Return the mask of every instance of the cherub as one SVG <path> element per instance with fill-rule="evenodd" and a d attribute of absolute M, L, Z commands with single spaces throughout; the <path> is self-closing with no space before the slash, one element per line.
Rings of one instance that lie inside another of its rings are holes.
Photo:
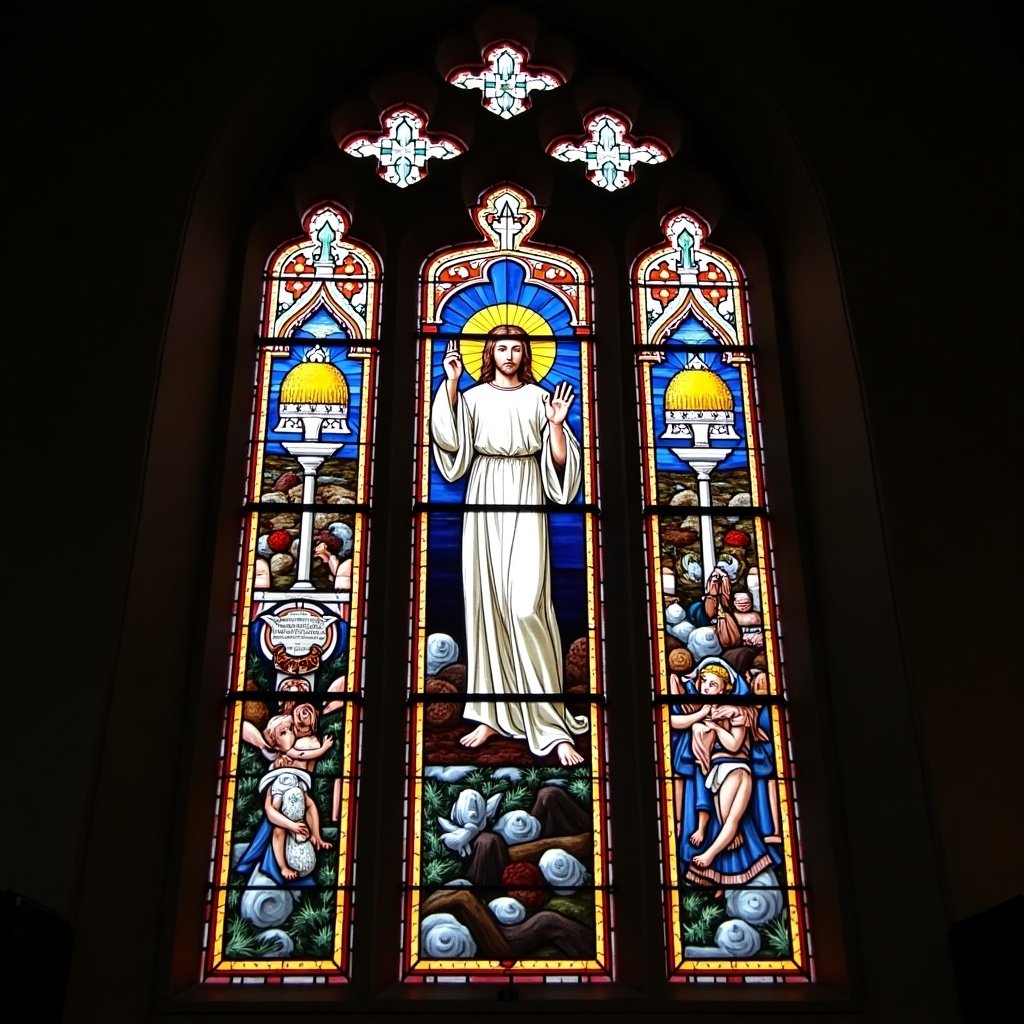
<path fill-rule="evenodd" d="M 263 731 L 263 736 L 267 749 L 275 754 L 272 768 L 300 766 L 312 771 L 317 760 L 330 750 L 334 742 L 333 737 L 328 734 L 321 743 L 315 734 L 318 718 L 315 708 L 308 703 L 297 705 L 290 702 L 285 705 L 287 710 L 271 717 Z"/>
<path fill-rule="evenodd" d="M 744 842 L 738 829 L 753 793 L 752 740 L 767 740 L 767 736 L 757 723 L 756 707 L 709 703 L 698 705 L 684 705 L 679 713 L 670 715 L 671 728 L 691 730 L 693 754 L 704 778 L 704 787 L 714 795 L 714 805 L 720 829 L 708 849 L 694 856 L 691 861 L 697 868 L 708 868 L 720 852 L 737 848 Z M 712 663 L 701 667 L 697 675 L 699 694 L 710 696 L 731 692 L 734 683 L 725 665 Z M 709 810 L 699 809 L 697 817 L 698 825 L 689 838 L 690 846 L 699 847 L 704 843 L 710 818 Z"/>
<path fill-rule="evenodd" d="M 267 788 L 264 807 L 267 819 L 273 827 L 271 843 L 275 859 L 284 879 L 290 881 L 309 874 L 315 866 L 315 849 L 329 849 L 333 845 L 324 839 L 320 831 L 319 810 L 308 792 L 311 781 L 310 772 L 316 761 L 333 746 L 333 737 L 327 735 L 322 743 L 311 733 L 316 723 L 316 713 L 310 704 L 295 706 L 292 711 L 272 716 L 263 732 L 268 747 L 278 752 L 269 775 L 274 777 Z M 304 734 L 297 735 L 296 720 L 304 722 L 299 728 Z M 302 766 L 308 770 L 291 771 L 297 766 Z"/>

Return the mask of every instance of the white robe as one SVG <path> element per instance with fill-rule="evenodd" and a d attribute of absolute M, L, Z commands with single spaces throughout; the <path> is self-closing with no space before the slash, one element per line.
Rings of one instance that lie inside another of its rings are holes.
<path fill-rule="evenodd" d="M 463 524 L 462 571 L 466 620 L 467 693 L 471 695 L 561 694 L 563 677 L 561 643 L 551 596 L 548 518 L 543 506 L 546 498 L 567 506 L 575 497 L 581 484 L 582 460 L 578 441 L 565 424 L 566 462 L 561 474 L 552 458 L 543 389 L 531 383 L 509 390 L 481 383 L 460 393 L 453 411 L 444 382 L 434 398 L 430 423 L 435 461 L 443 477 L 451 483 L 469 473 L 465 495 L 466 504 L 537 506 L 538 511 L 465 511 Z M 542 757 L 589 728 L 587 719 L 569 714 L 561 702 L 469 701 L 463 717 L 488 725 L 505 736 L 526 740 L 533 754 Z"/>

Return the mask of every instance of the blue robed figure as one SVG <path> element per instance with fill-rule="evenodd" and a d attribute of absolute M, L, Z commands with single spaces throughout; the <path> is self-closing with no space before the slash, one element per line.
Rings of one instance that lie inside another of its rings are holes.
<path fill-rule="evenodd" d="M 715 702 L 715 694 L 749 695 L 749 685 L 723 658 L 711 657 L 703 659 L 685 682 L 684 691 L 696 699 L 691 703 L 675 702 L 670 707 L 672 730 L 672 767 L 682 787 L 677 787 L 678 842 L 681 878 L 704 887 L 741 886 L 767 868 L 782 864 L 770 790 L 775 776 L 768 708 Z"/>

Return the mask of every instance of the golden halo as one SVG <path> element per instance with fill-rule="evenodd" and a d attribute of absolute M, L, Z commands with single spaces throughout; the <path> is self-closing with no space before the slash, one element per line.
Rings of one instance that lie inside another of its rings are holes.
<path fill-rule="evenodd" d="M 555 341 L 532 341 L 532 335 L 552 335 L 552 330 L 547 320 L 534 310 L 516 303 L 497 303 L 477 311 L 465 323 L 463 331 L 468 334 L 485 334 L 494 327 L 501 325 L 521 326 L 531 337 L 532 367 L 535 382 L 543 379 L 551 369 L 555 359 Z M 465 369 L 475 380 L 479 380 L 482 363 L 482 355 L 485 342 L 480 339 L 460 339 L 459 346 Z"/>

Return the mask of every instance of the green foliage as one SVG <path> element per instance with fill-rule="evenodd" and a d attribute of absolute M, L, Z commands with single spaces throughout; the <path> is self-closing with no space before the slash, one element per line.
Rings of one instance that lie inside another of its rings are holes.
<path fill-rule="evenodd" d="M 445 851 L 439 835 L 433 831 L 428 831 L 424 833 L 424 846 L 423 853 L 429 860 L 433 860 L 442 857 Z"/>
<path fill-rule="evenodd" d="M 506 791 L 500 809 L 501 813 L 530 807 L 535 797 L 529 788 L 523 785 L 512 785 Z"/>
<path fill-rule="evenodd" d="M 449 854 L 445 853 L 426 863 L 423 870 L 423 880 L 426 885 L 441 885 L 458 876 L 461 868 L 461 862 Z"/>
<path fill-rule="evenodd" d="M 346 674 L 348 657 L 347 645 L 340 645 L 343 649 L 336 654 L 330 661 L 322 665 L 317 678 L 317 689 L 326 689 L 338 676 Z"/>
<path fill-rule="evenodd" d="M 587 778 L 577 778 L 572 780 L 567 788 L 568 793 L 580 803 L 585 805 L 589 805 L 589 799 L 592 789 L 591 779 Z"/>
<path fill-rule="evenodd" d="M 229 960 L 246 959 L 256 959 L 260 954 L 261 943 L 257 939 L 252 927 L 249 922 L 239 916 L 231 915 L 226 922 L 226 940 L 224 946 L 224 957 Z"/>
<path fill-rule="evenodd" d="M 571 896 L 555 896 L 548 899 L 545 905 L 545 909 L 558 912 L 588 926 L 593 926 L 595 922 L 593 897 L 590 893 Z"/>
<path fill-rule="evenodd" d="M 785 912 L 760 929 L 765 944 L 775 958 L 782 959 L 789 959 L 792 955 L 792 950 L 788 925 L 787 917 Z"/>
<path fill-rule="evenodd" d="M 252 796 L 258 794 L 258 779 L 254 776 L 249 776 L 238 779 L 236 787 L 236 798 L 239 796 Z"/>
<path fill-rule="evenodd" d="M 713 943 L 714 933 L 717 926 L 717 919 L 724 916 L 724 906 L 707 893 L 694 890 L 685 895 L 682 902 L 684 917 L 682 924 L 685 941 L 690 944 L 709 945 Z"/>
<path fill-rule="evenodd" d="M 725 915 L 724 900 L 716 900 L 710 891 L 694 888 L 683 892 L 681 902 L 683 937 L 688 944 L 701 945 L 713 945 L 715 932 Z M 762 942 L 762 956 L 774 959 L 789 959 L 792 955 L 787 915 L 784 911 L 780 916 L 758 929 Z"/>
<path fill-rule="evenodd" d="M 322 891 L 303 894 L 296 890 L 296 898 L 301 900 L 293 913 L 283 926 L 293 938 L 296 955 L 321 958 L 330 954 L 333 947 L 334 928 L 336 912 L 335 890 L 320 890 Z"/>
<path fill-rule="evenodd" d="M 322 904 L 318 905 L 314 899 L 310 899 L 299 905 L 291 917 L 291 924 L 298 931 L 306 930 L 313 931 L 329 923 L 329 909 Z"/>
<path fill-rule="evenodd" d="M 532 808 L 542 785 L 554 780 L 567 782 L 566 791 L 587 810 L 591 805 L 591 777 L 587 765 L 570 768 L 533 766 L 524 770 L 519 780 L 493 779 L 493 767 L 476 768 L 461 780 L 449 782 L 433 779 L 424 781 L 422 791 L 422 863 L 421 884 L 429 888 L 442 885 L 461 874 L 461 863 L 441 842 L 442 831 L 437 821 L 438 817 L 449 817 L 460 793 L 467 789 L 475 789 L 488 799 L 498 793 L 503 795 L 494 817 L 508 811 Z"/>
<path fill-rule="evenodd" d="M 267 763 L 263 757 L 248 744 L 242 744 L 238 765 L 238 777 L 236 782 L 234 814 L 235 826 L 234 841 L 239 842 L 250 841 L 263 818 L 263 795 L 258 790 L 259 777 L 266 771 Z"/>
<path fill-rule="evenodd" d="M 683 895 L 681 903 L 684 917 L 689 918 L 695 917 L 699 913 L 702 902 L 702 897 L 698 892 L 690 891 Z"/>
<path fill-rule="evenodd" d="M 443 805 L 444 795 L 443 789 L 431 781 L 425 781 L 423 788 L 423 812 L 425 820 L 432 821 L 444 813 Z"/>
<path fill-rule="evenodd" d="M 255 646 L 250 646 L 246 663 L 246 677 L 254 682 L 262 690 L 273 690 L 275 683 L 271 664 L 259 655 L 256 651 Z"/>
<path fill-rule="evenodd" d="M 333 941 L 334 937 L 333 930 L 329 925 L 325 925 L 318 930 L 312 937 L 310 941 L 315 955 L 319 958 L 326 958 L 333 952 Z"/>

